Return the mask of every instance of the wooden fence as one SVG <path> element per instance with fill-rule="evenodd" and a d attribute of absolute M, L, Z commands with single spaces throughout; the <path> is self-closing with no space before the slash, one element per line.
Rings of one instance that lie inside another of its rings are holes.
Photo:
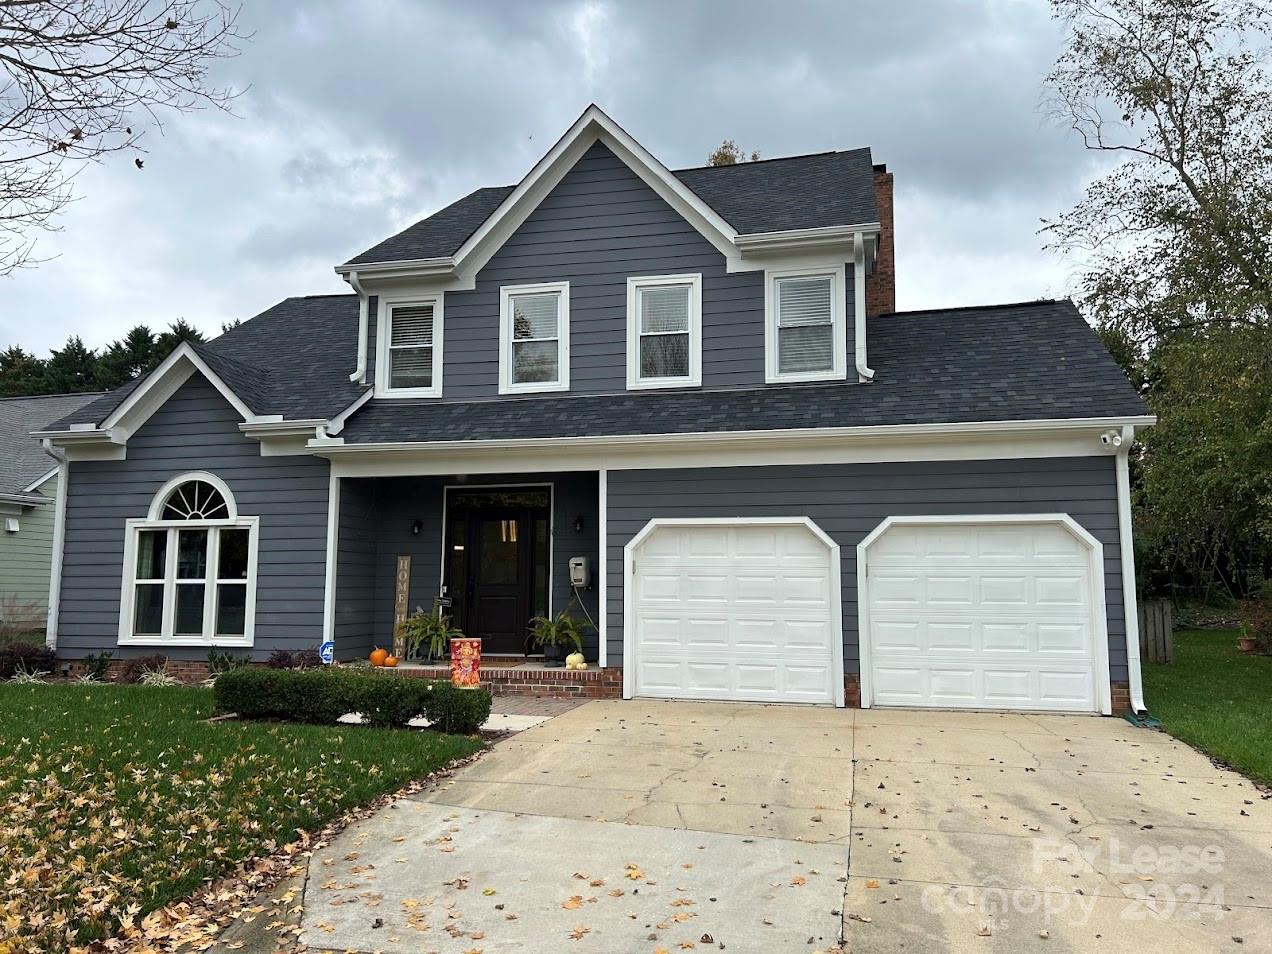
<path fill-rule="evenodd" d="M 1138 611 L 1141 659 L 1159 663 L 1169 663 L 1173 661 L 1173 623 L 1171 602 L 1167 600 L 1150 600 L 1138 602 Z"/>

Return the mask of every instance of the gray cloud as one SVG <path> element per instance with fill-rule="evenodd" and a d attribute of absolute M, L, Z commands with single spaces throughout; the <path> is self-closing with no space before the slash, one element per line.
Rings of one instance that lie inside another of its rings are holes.
<path fill-rule="evenodd" d="M 478 186 L 516 182 L 591 101 L 596 101 L 670 166 L 698 165 L 725 136 L 771 156 L 867 144 L 896 173 L 899 299 L 902 307 L 990 302 L 1066 292 L 1066 266 L 1039 248 L 1038 222 L 1072 204 L 1093 166 L 1074 141 L 1039 118 L 1040 81 L 1057 52 L 1060 36 L 1043 3 L 1006 0 L 865 5 L 836 2 L 687 2 L 683 0 L 430 3 L 376 0 L 353 5 L 325 0 L 290 7 L 250 0 L 242 15 L 255 36 L 239 58 L 220 65 L 221 79 L 246 90 L 232 116 L 206 112 L 170 119 L 163 134 L 148 134 L 146 168 L 138 173 L 125 158 L 86 170 L 78 185 L 81 198 L 40 248 L 55 259 L 0 283 L 0 341 L 43 351 L 74 332 L 98 346 L 140 320 L 158 326 L 183 316 L 213 334 L 224 320 L 247 317 L 288 295 L 343 290 L 330 267 Z"/>

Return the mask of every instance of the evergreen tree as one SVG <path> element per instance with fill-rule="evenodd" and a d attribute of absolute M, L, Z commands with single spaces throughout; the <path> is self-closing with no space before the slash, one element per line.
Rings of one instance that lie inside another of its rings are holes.
<path fill-rule="evenodd" d="M 45 367 L 44 393 L 71 393 L 91 391 L 97 389 L 97 355 L 86 347 L 79 336 L 70 336 L 62 350 L 54 349 Z"/>
<path fill-rule="evenodd" d="M 111 343 L 101 353 L 98 360 L 97 377 L 98 386 L 109 391 L 137 377 L 153 368 L 159 361 L 156 338 L 146 325 L 136 325 L 122 339 Z"/>
<path fill-rule="evenodd" d="M 43 393 L 45 384 L 45 362 L 15 345 L 0 353 L 0 397 L 22 396 Z"/>

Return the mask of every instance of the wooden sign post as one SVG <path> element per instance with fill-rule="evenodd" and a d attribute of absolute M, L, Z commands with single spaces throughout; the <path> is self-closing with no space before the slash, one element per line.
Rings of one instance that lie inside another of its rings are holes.
<path fill-rule="evenodd" d="M 397 556 L 395 579 L 395 591 L 393 641 L 393 655 L 400 659 L 404 657 L 405 649 L 405 642 L 400 628 L 407 618 L 411 569 L 411 557 L 407 555 Z"/>

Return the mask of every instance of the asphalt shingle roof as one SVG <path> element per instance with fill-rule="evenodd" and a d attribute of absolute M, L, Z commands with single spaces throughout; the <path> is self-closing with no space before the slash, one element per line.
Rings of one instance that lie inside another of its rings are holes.
<path fill-rule="evenodd" d="M 97 399 L 100 393 L 84 393 L 0 399 L 0 494 L 21 494 L 32 483 L 54 468 L 56 463 L 43 449 L 39 439 L 32 437 L 30 433 L 44 428 L 52 422 Z"/>
<path fill-rule="evenodd" d="M 857 149 L 736 164 L 732 166 L 689 168 L 672 172 L 678 178 L 741 234 L 877 222 L 870 149 Z M 506 186 L 479 189 L 347 261 L 348 266 L 443 257 L 455 253 L 516 187 Z"/>
<path fill-rule="evenodd" d="M 1131 416 L 1146 413 L 1144 403 L 1070 301 L 1042 301 L 1004 306 L 890 314 L 871 319 L 868 330 L 869 359 L 877 380 L 867 385 L 848 383 L 706 391 L 625 393 L 440 403 L 371 402 L 353 416 L 342 433 L 346 443 L 546 438 L 802 428 Z"/>

